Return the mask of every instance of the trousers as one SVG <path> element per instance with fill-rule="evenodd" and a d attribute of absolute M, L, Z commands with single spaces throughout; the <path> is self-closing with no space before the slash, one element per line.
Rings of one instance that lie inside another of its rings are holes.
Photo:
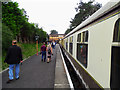
<path fill-rule="evenodd" d="M 10 64 L 9 67 L 9 78 L 10 80 L 14 79 L 13 72 L 14 66 L 15 68 L 15 78 L 19 78 L 20 65 L 21 64 Z"/>
<path fill-rule="evenodd" d="M 46 61 L 46 51 L 42 51 L 42 61 L 44 57 L 44 61 Z"/>

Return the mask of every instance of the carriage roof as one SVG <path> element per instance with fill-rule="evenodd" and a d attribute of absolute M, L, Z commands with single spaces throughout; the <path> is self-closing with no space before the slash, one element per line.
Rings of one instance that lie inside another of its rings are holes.
<path fill-rule="evenodd" d="M 83 27 L 96 20 L 106 14 L 113 10 L 120 5 L 120 0 L 110 0 L 109 2 L 97 11 L 93 14 L 87 19 L 82 23 L 79 25 L 69 33 L 64 37 L 66 37 L 70 35 L 79 29 Z"/>

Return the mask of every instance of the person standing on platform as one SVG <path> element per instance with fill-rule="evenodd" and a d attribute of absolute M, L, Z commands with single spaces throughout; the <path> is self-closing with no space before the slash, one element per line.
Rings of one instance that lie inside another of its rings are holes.
<path fill-rule="evenodd" d="M 56 45 L 55 41 L 52 41 L 52 48 L 55 49 L 55 45 Z"/>
<path fill-rule="evenodd" d="M 47 62 L 48 64 L 51 60 L 51 55 L 53 55 L 53 53 L 52 48 L 50 42 L 47 46 Z"/>
<path fill-rule="evenodd" d="M 12 82 L 14 78 L 13 72 L 14 66 L 15 68 L 15 77 L 17 81 L 19 78 L 20 64 L 19 65 L 20 61 L 22 64 L 23 61 L 21 48 L 17 46 L 17 41 L 15 40 L 12 41 L 12 46 L 9 47 L 6 57 L 4 62 L 8 64 L 9 64 L 9 73 L 8 71 L 9 75 L 9 80 L 5 83 L 11 83 Z"/>
<path fill-rule="evenodd" d="M 40 50 L 42 54 L 42 62 L 44 58 L 44 63 L 46 60 L 46 50 L 45 41 L 41 47 L 41 50 Z"/>

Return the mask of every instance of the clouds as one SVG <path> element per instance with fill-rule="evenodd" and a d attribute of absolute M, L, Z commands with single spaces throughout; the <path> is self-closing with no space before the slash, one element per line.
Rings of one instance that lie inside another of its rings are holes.
<path fill-rule="evenodd" d="M 52 0 L 13 0 L 16 1 L 19 3 L 19 7 L 22 8 L 24 8 L 27 12 L 28 17 L 29 15 L 29 22 L 39 23 L 39 27 L 43 27 L 47 33 L 50 33 L 50 30 L 54 30 L 52 29 L 59 31 L 57 32 L 61 34 L 64 33 L 66 31 L 70 24 L 71 17 L 72 18 L 74 18 L 75 13 L 76 13 L 74 8 L 75 8 L 76 5 L 79 0 Z"/>
<path fill-rule="evenodd" d="M 71 19 L 72 17 L 73 19 L 76 13 L 75 8 L 79 2 L 81 0 L 14 0 L 12 1 L 17 1 L 19 3 L 19 7 L 22 8 L 24 8 L 27 12 L 28 17 L 29 15 L 29 22 L 38 23 L 39 27 L 42 27 L 49 35 L 50 31 L 51 30 L 57 30 L 59 34 L 63 34 L 69 27 Z M 98 2 L 100 1 L 102 0 L 98 0 Z"/>

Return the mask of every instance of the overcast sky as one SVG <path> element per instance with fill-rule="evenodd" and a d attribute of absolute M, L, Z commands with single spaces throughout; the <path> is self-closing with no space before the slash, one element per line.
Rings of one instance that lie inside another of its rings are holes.
<path fill-rule="evenodd" d="M 59 34 L 64 34 L 67 29 L 68 27 L 69 29 L 70 22 L 72 17 L 73 19 L 76 13 L 75 8 L 76 6 L 77 8 L 77 3 L 81 2 L 79 1 L 81 0 L 14 0 L 12 1 L 17 1 L 19 4 L 19 8 L 24 8 L 27 13 L 27 14 L 29 17 L 29 22 L 36 23 L 40 26 L 38 27 L 42 27 L 44 30 L 45 31 L 46 31 L 49 35 L 51 30 L 55 30 L 58 31 Z M 109 0 L 94 0 L 97 2 L 103 4 L 101 5 L 105 5 Z M 87 2 L 90 0 L 83 0 L 81 1 Z"/>

